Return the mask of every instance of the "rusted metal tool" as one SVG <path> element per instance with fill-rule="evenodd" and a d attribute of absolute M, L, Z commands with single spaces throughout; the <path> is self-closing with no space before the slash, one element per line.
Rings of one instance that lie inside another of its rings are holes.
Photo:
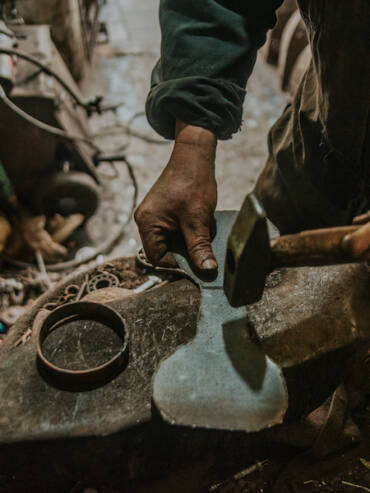
<path fill-rule="evenodd" d="M 196 336 L 192 341 L 181 347 L 162 362 L 155 376 L 153 386 L 153 400 L 165 419 L 172 424 L 229 430 L 257 431 L 282 422 L 288 403 L 288 398 L 285 383 L 280 368 L 251 341 L 246 325 L 246 308 L 232 308 L 228 302 L 223 290 L 223 268 L 227 239 L 236 215 L 233 211 L 217 212 L 215 216 L 217 232 L 212 244 L 213 250 L 219 264 L 219 271 L 216 279 L 207 281 L 199 279 L 198 274 L 193 272 L 186 255 L 177 254 L 176 259 L 180 267 L 199 285 L 201 294 L 201 304 Z"/>
<path fill-rule="evenodd" d="M 347 226 L 304 231 L 298 234 L 286 235 L 270 240 L 265 212 L 257 197 L 252 193 L 247 196 L 232 228 L 228 241 L 225 268 L 224 290 L 231 306 L 238 307 L 253 303 L 261 299 L 264 289 L 267 275 L 275 269 L 285 267 L 317 266 L 350 263 L 359 261 L 345 252 L 342 246 L 343 237 L 357 230 L 360 226 Z"/>

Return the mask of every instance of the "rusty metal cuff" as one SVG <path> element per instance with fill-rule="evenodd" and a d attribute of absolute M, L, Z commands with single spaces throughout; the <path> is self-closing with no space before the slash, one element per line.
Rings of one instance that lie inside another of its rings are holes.
<path fill-rule="evenodd" d="M 110 381 L 116 376 L 126 367 L 128 360 L 128 332 L 125 326 L 125 322 L 119 313 L 106 305 L 100 303 L 88 302 L 74 302 L 62 306 L 56 309 L 49 314 L 41 325 L 37 341 L 37 362 L 40 372 L 50 383 L 63 388 L 67 387 L 73 390 L 85 390 L 98 387 Z M 59 367 L 53 364 L 44 354 L 42 349 L 43 343 L 50 333 L 65 324 L 77 320 L 89 320 L 102 323 L 116 333 L 122 339 L 123 343 L 121 348 L 114 357 L 103 364 L 96 367 L 82 370 L 71 370 Z"/>

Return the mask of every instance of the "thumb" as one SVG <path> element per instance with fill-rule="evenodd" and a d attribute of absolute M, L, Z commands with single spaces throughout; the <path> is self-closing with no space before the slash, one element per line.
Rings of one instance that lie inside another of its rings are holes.
<path fill-rule="evenodd" d="M 197 221 L 190 223 L 182 224 L 182 231 L 190 258 L 197 269 L 204 271 L 213 271 L 217 270 L 218 266 L 217 262 L 212 250 L 210 236 L 210 225 L 202 223 L 201 221 Z"/>

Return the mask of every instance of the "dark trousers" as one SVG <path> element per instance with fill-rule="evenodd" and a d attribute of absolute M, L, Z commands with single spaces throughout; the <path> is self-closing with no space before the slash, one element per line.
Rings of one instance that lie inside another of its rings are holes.
<path fill-rule="evenodd" d="M 351 223 L 353 216 L 370 208 L 370 129 L 369 125 L 370 101 L 370 0 L 297 0 L 308 31 L 312 55 L 312 60 L 302 80 L 292 103 L 288 105 L 280 118 L 269 132 L 269 158 L 256 186 L 256 192 L 264 205 L 268 215 L 283 234 L 316 227 L 324 227 Z"/>

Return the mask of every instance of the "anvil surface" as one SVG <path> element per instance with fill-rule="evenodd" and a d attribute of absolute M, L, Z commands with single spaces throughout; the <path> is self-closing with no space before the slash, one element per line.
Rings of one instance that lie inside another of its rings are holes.
<path fill-rule="evenodd" d="M 226 456 L 235 462 L 235 456 L 253 457 L 257 454 L 256 434 L 194 429 L 172 426 L 160 419 L 152 403 L 152 377 L 160 361 L 194 337 L 199 309 L 199 290 L 191 281 L 183 279 L 134 297 L 112 301 L 111 305 L 123 315 L 130 333 L 130 360 L 127 369 L 113 381 L 101 388 L 87 392 L 66 392 L 50 386 L 39 374 L 36 367 L 35 337 L 23 346 L 14 349 L 14 343 L 31 325 L 36 314 L 45 303 L 52 301 L 71 283 L 82 284 L 86 273 L 78 273 L 39 299 L 28 313 L 19 320 L 0 349 L 0 473 L 7 478 L 33 478 L 45 474 L 45 463 L 49 464 L 48 475 L 81 479 L 81 475 L 110 474 L 118 468 L 123 478 L 147 475 L 155 463 L 157 471 L 164 470 L 200 457 L 212 450 L 224 464 Z M 350 265 L 342 266 L 286 269 L 271 276 L 261 301 L 249 307 L 246 324 L 252 339 L 281 368 L 288 387 L 289 403 L 286 419 L 296 419 L 321 404 L 337 385 L 353 344 L 364 338 L 369 338 L 369 273 L 365 265 Z M 133 259 L 118 259 L 113 262 L 125 277 L 125 265 L 129 262 L 134 270 Z M 91 351 L 99 351 L 98 339 L 91 341 Z M 137 271 L 138 280 L 146 278 Z"/>
<path fill-rule="evenodd" d="M 202 280 L 194 271 L 186 253 L 176 254 L 177 263 L 200 287 L 200 308 L 195 337 L 176 351 L 161 363 L 154 377 L 153 388 L 153 400 L 164 418 L 171 423 L 197 427 L 226 430 L 257 431 L 282 423 L 288 404 L 288 398 L 285 380 L 280 369 L 261 349 L 251 338 L 246 322 L 248 307 L 235 308 L 230 305 L 224 291 L 224 268 L 227 241 L 236 216 L 236 211 L 216 211 L 215 216 L 215 235 L 212 241 L 212 248 L 219 268 L 212 279 Z"/>

